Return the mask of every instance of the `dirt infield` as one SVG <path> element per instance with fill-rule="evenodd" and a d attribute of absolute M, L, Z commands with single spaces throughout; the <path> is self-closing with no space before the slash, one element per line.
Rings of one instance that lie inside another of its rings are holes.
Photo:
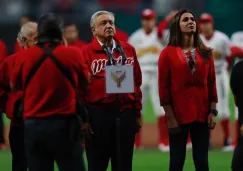
<path fill-rule="evenodd" d="M 147 147 L 152 148 L 157 146 L 158 134 L 157 125 L 155 124 L 146 123 L 143 125 L 142 132 L 142 141 L 144 145 L 145 149 Z M 214 130 L 212 132 L 212 143 L 213 147 L 219 148 L 222 147 L 223 143 L 223 136 L 221 128 L 219 124 L 219 122 Z M 230 134 L 233 141 L 235 138 L 235 124 L 232 122 L 230 126 Z M 5 139 L 7 143 L 8 148 L 9 146 L 8 140 L 9 126 L 5 126 Z"/>
<path fill-rule="evenodd" d="M 155 147 L 157 146 L 158 138 L 158 134 L 157 125 L 155 124 L 150 124 L 146 123 L 143 125 L 142 132 L 142 140 L 145 148 L 146 147 Z M 216 148 L 218 148 L 222 147 L 223 143 L 223 136 L 221 128 L 218 122 L 215 130 L 212 131 L 212 136 L 211 134 L 212 140 L 212 146 Z M 232 122 L 230 125 L 230 134 L 233 141 L 235 138 L 235 124 Z"/>

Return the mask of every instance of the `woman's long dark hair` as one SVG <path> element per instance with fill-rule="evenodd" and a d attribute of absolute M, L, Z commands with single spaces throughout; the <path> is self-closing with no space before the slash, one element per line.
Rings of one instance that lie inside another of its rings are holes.
<path fill-rule="evenodd" d="M 194 14 L 190 11 L 185 9 L 186 10 L 182 10 L 177 13 L 172 20 L 171 23 L 169 31 L 170 32 L 169 37 L 169 41 L 168 45 L 171 46 L 179 46 L 181 47 L 183 43 L 182 32 L 180 28 L 180 20 L 181 16 L 185 13 L 191 13 L 196 21 L 196 18 Z M 212 49 L 206 46 L 205 45 L 202 41 L 199 34 L 198 24 L 196 22 L 196 31 L 194 34 L 194 45 L 199 51 L 203 58 L 206 59 L 210 58 L 212 55 Z"/>

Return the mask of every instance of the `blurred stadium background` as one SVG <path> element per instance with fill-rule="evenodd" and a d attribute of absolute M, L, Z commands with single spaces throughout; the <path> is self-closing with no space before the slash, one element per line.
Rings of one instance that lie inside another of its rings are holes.
<path fill-rule="evenodd" d="M 215 28 L 225 33 L 230 37 L 234 32 L 243 30 L 243 0 L 0 0 L 0 37 L 6 44 L 8 48 L 9 54 L 12 54 L 14 49 L 14 45 L 19 28 L 19 21 L 21 16 L 26 15 L 30 16 L 35 19 L 37 19 L 43 14 L 49 12 L 54 12 L 60 15 L 66 20 L 72 21 L 76 23 L 80 32 L 80 39 L 86 42 L 90 41 L 92 37 L 89 26 L 89 21 L 92 14 L 98 10 L 104 9 L 114 12 L 116 16 L 116 25 L 122 30 L 130 34 L 140 27 L 140 14 L 143 9 L 148 8 L 153 8 L 157 13 L 159 21 L 171 11 L 186 8 L 194 12 L 198 16 L 204 12 L 210 13 L 214 18 L 215 24 Z M 146 112 L 144 116 L 143 140 L 147 148 L 135 152 L 134 159 L 134 171 L 151 171 L 168 170 L 169 153 L 162 153 L 156 149 L 157 133 L 155 122 L 156 120 L 149 101 L 149 103 L 146 108 Z M 224 171 L 229 171 L 232 156 L 232 152 L 222 152 L 218 150 L 214 150 L 210 152 L 210 164 L 213 171 L 219 170 Z M 11 155 L 9 150 L 0 151 L 0 171 L 11 171 Z M 194 171 L 193 162 L 190 151 L 189 151 L 184 170 L 189 171 Z M 216 141 L 222 139 L 218 125 L 213 134 L 213 138 Z M 234 108 L 232 98 L 230 95 L 230 104 L 232 120 L 234 120 Z M 9 121 L 5 117 L 6 135 Z M 215 146 L 220 146 L 220 143 L 215 143 Z"/>

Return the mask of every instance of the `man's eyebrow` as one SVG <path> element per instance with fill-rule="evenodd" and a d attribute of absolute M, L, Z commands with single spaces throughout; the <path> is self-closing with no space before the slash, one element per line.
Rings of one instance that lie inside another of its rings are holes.
<path fill-rule="evenodd" d="M 100 22 L 103 22 L 114 21 L 111 19 L 107 20 L 103 20 Z"/>

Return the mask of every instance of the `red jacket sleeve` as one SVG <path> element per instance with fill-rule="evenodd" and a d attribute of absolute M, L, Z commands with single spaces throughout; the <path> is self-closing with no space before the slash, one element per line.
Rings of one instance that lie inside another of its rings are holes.
<path fill-rule="evenodd" d="M 216 102 L 218 102 L 217 91 L 216 86 L 216 82 L 215 69 L 214 62 L 213 58 L 210 58 L 209 61 L 209 69 L 207 82 L 208 90 L 208 95 L 210 104 L 212 102 L 218 103 Z"/>
<path fill-rule="evenodd" d="M 237 57 L 242 59 L 243 57 L 243 48 L 238 47 L 236 46 L 232 46 L 231 49 L 231 54 L 228 56 L 226 58 L 227 61 L 229 66 L 231 66 L 232 63 L 235 57 L 236 58 Z"/>
<path fill-rule="evenodd" d="M 11 89 L 15 91 L 20 90 L 23 88 L 22 81 L 21 75 L 22 76 L 23 60 L 21 58 L 23 57 L 17 58 L 19 57 L 16 57 L 14 62 L 14 66 L 11 72 L 10 77 L 10 83 Z"/>
<path fill-rule="evenodd" d="M 234 46 L 232 47 L 231 48 L 231 56 L 234 57 L 238 57 L 243 58 L 243 48 L 238 47 Z"/>
<path fill-rule="evenodd" d="M 6 92 L 4 90 L 0 89 L 0 112 L 4 112 L 5 114 L 6 110 L 6 104 L 8 100 L 8 96 Z"/>
<path fill-rule="evenodd" d="M 135 106 L 138 116 L 141 116 L 141 112 L 140 114 L 142 107 L 142 90 L 141 92 L 142 78 L 141 70 L 136 54 L 135 50 L 133 47 L 134 65 L 134 75 L 135 89 L 134 93 L 135 97 Z"/>
<path fill-rule="evenodd" d="M 12 55 L 8 57 L 1 63 L 0 68 L 0 84 L 2 89 L 6 91 L 10 91 L 10 76 L 13 66 L 13 61 L 15 57 L 15 55 Z"/>
<path fill-rule="evenodd" d="M 169 23 L 169 21 L 165 19 L 161 21 L 158 26 L 158 31 L 157 29 L 158 33 L 158 37 L 160 38 L 163 38 L 163 32 L 166 28 Z"/>
<path fill-rule="evenodd" d="M 83 51 L 84 48 L 81 49 L 83 50 L 78 50 L 79 55 L 78 53 L 80 59 L 78 65 L 79 82 L 79 85 L 83 87 L 86 87 L 87 85 L 90 81 L 90 73 L 88 69 L 88 65 L 86 64 L 85 57 Z"/>
<path fill-rule="evenodd" d="M 166 49 L 168 48 L 165 48 L 161 53 L 159 58 L 158 65 L 158 82 L 159 90 L 160 104 L 161 106 L 171 104 L 171 94 L 170 90 L 171 82 L 171 75 L 169 67 L 169 56 L 168 58 Z"/>
<path fill-rule="evenodd" d="M 7 57 L 8 53 L 7 46 L 3 43 L 5 42 L 0 41 L 0 63 Z"/>

